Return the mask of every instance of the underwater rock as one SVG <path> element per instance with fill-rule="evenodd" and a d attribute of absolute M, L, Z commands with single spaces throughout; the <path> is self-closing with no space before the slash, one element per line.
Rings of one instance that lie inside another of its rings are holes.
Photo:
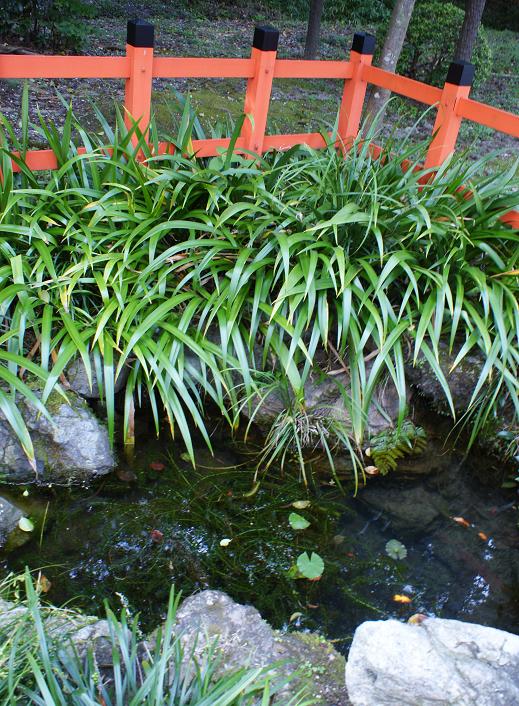
<path fill-rule="evenodd" d="M 439 517 L 448 513 L 448 507 L 439 495 L 430 491 L 422 485 L 417 485 L 392 487 L 379 484 L 370 484 L 359 491 L 359 500 L 382 512 L 385 519 L 390 519 L 392 528 L 401 531 L 419 527 L 425 532 Z"/>
<path fill-rule="evenodd" d="M 288 702 L 289 696 L 305 686 L 322 706 L 345 706 L 349 703 L 344 685 L 344 659 L 331 645 L 318 635 L 293 633 L 283 634 L 273 630 L 254 607 L 238 604 L 222 591 L 206 590 L 185 599 L 177 614 L 177 629 L 180 633 L 186 654 L 194 650 L 196 655 L 203 653 L 205 647 L 217 638 L 218 642 L 218 651 L 222 659 L 218 672 L 224 673 L 243 667 L 268 667 L 283 659 L 283 664 L 276 667 L 281 677 L 300 669 L 300 673 L 278 696 L 284 700 L 275 702 L 280 706 Z"/>
<path fill-rule="evenodd" d="M 519 636 L 489 627 L 452 620 L 427 618 L 418 624 L 404 624 L 395 620 L 365 622 L 357 628 L 350 650 L 346 668 L 346 685 L 353 706 L 451 706 L 511 706 L 519 703 Z"/>
<path fill-rule="evenodd" d="M 115 465 L 115 458 L 110 446 L 106 428 L 90 409 L 85 401 L 73 393 L 67 393 L 68 403 L 56 393 L 52 394 L 46 406 L 52 418 L 53 423 L 41 415 L 35 407 L 25 400 L 20 400 L 18 407 L 29 430 L 34 447 L 37 464 L 37 472 L 33 470 L 18 440 L 2 413 L 0 413 L 0 478 L 3 483 L 19 483 L 58 484 L 67 485 L 87 482 L 98 476 L 111 472 Z"/>
<path fill-rule="evenodd" d="M 12 533 L 16 531 L 19 521 L 23 516 L 22 511 L 0 495 L 0 551 L 5 548 Z"/>
<path fill-rule="evenodd" d="M 97 374 L 94 359 L 90 355 L 90 360 L 92 372 L 92 386 L 90 386 L 84 363 L 80 357 L 71 362 L 65 370 L 65 375 L 71 390 L 82 397 L 89 399 L 99 400 L 101 396 L 98 384 Z M 114 392 L 117 393 L 124 387 L 129 374 L 129 368 L 125 365 L 121 371 L 114 384 Z M 118 359 L 115 359 L 114 364 L 117 365 Z"/>

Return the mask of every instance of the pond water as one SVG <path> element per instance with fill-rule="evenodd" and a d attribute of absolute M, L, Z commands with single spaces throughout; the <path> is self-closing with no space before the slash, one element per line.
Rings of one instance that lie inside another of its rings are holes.
<path fill-rule="evenodd" d="M 438 459 L 436 471 L 410 479 L 393 476 L 372 479 L 354 498 L 349 490 L 343 493 L 323 475 L 322 483 L 307 494 L 297 479 L 263 480 L 258 490 L 252 483 L 253 472 L 246 458 L 222 444 L 213 457 L 204 449 L 198 449 L 195 471 L 177 448 L 152 441 L 139 445 L 134 458 L 119 475 L 103 479 L 89 489 L 31 491 L 28 499 L 22 496 L 24 488 L 4 489 L 1 493 L 29 504 L 33 515 L 41 516 L 31 541 L 2 560 L 0 572 L 41 569 L 51 584 L 47 599 L 59 604 L 67 602 L 88 612 L 102 613 L 105 599 L 116 609 L 123 603 L 141 614 L 144 629 L 151 629 L 163 618 L 171 583 L 186 594 L 208 587 L 225 590 L 237 601 L 251 603 L 275 626 L 318 630 L 346 652 L 356 626 L 364 620 L 394 617 L 404 620 L 417 612 L 481 623 L 519 633 L 519 536 L 512 492 L 486 486 L 476 480 L 470 459 L 464 463 L 456 453 L 432 448 Z M 325 570 L 320 582 L 292 578 L 290 568 L 302 551 L 316 551 L 324 558 Z M 297 501 L 309 501 L 309 506 L 295 510 L 311 523 L 307 530 L 292 530 L 288 519 Z M 386 543 L 394 538 L 406 546 L 407 556 L 399 561 L 386 555 Z"/>

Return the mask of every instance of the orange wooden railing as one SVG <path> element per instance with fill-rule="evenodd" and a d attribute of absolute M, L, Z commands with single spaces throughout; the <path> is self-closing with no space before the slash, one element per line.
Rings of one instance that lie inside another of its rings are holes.
<path fill-rule="evenodd" d="M 136 122 L 145 134 L 149 124 L 151 111 L 152 79 L 160 78 L 247 78 L 244 108 L 247 118 L 234 149 L 262 153 L 272 148 L 282 150 L 297 144 L 307 144 L 315 148 L 325 147 L 325 138 L 319 133 L 268 135 L 266 129 L 273 80 L 279 78 L 339 79 L 345 82 L 339 113 L 338 134 L 340 147 L 346 151 L 358 133 L 367 87 L 371 84 L 430 106 L 438 105 L 432 139 L 424 166 L 429 169 L 439 166 L 454 152 L 461 122 L 465 119 L 519 138 L 519 116 L 470 99 L 469 94 L 474 75 L 474 67 L 466 62 L 452 62 L 442 89 L 371 66 L 376 38 L 366 33 L 355 33 L 349 59 L 342 61 L 281 60 L 277 58 L 278 32 L 270 26 L 256 27 L 251 56 L 246 59 L 154 57 L 154 26 L 138 19 L 128 23 L 126 55 L 121 57 L 91 56 L 68 56 L 0 55 L 0 79 L 55 78 L 101 78 L 125 80 L 125 113 L 128 126 Z M 30 150 L 23 155 L 28 166 L 34 170 L 51 170 L 59 167 L 53 150 Z M 193 141 L 193 148 L 199 156 L 214 156 L 221 149 L 229 146 L 229 139 L 207 139 Z M 502 218 L 513 227 L 519 228 L 519 211 L 511 211 Z M 161 142 L 160 152 L 169 151 L 170 145 Z M 13 170 L 19 171 L 19 166 L 13 161 Z"/>

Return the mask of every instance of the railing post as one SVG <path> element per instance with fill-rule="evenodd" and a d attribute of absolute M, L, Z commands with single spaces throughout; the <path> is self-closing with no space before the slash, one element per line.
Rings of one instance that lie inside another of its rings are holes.
<path fill-rule="evenodd" d="M 343 151 L 347 151 L 358 134 L 367 87 L 367 82 L 363 80 L 362 75 L 363 67 L 372 63 L 375 46 L 375 36 L 363 32 L 354 34 L 349 60 L 353 69 L 352 77 L 345 80 L 344 89 L 339 112 L 338 133 L 339 146 Z"/>
<path fill-rule="evenodd" d="M 129 130 L 136 121 L 142 133 L 146 135 L 150 122 L 152 83 L 153 52 L 154 40 L 154 25 L 142 20 L 130 20 L 127 25 L 127 37 L 126 54 L 129 60 L 130 74 L 126 81 L 125 92 L 125 123 Z"/>
<path fill-rule="evenodd" d="M 254 67 L 254 75 L 248 79 L 244 107 L 245 119 L 241 134 L 244 141 L 244 148 L 258 154 L 262 153 L 270 101 L 279 35 L 278 29 L 268 26 L 255 27 L 251 57 Z"/>
<path fill-rule="evenodd" d="M 462 119 L 456 112 L 460 98 L 468 98 L 474 77 L 474 65 L 464 61 L 455 61 L 450 64 L 446 81 L 442 93 L 433 130 L 433 138 L 429 147 L 424 167 L 429 168 L 439 167 L 454 151 Z"/>

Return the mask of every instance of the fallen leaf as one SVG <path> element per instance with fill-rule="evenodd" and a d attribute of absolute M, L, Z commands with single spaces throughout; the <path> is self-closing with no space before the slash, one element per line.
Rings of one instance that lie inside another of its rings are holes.
<path fill-rule="evenodd" d="M 393 601 L 399 603 L 403 604 L 407 604 L 412 602 L 412 599 L 408 596 L 401 594 L 394 594 L 392 598 Z"/>
<path fill-rule="evenodd" d="M 224 539 L 220 540 L 220 546 L 225 547 L 226 547 L 230 544 L 232 540 L 229 538 L 222 538 Z"/>
<path fill-rule="evenodd" d="M 290 616 L 289 621 L 290 622 L 292 622 L 296 620 L 301 617 L 302 617 L 303 614 L 300 612 L 295 612 Z"/>
<path fill-rule="evenodd" d="M 154 461 L 150 463 L 150 467 L 152 471 L 160 472 L 164 471 L 166 467 L 165 464 L 159 461 Z"/>
<path fill-rule="evenodd" d="M 425 620 L 429 617 L 423 614 L 414 614 L 408 619 L 407 623 L 413 625 L 418 625 L 420 624 Z"/>
<path fill-rule="evenodd" d="M 156 543 L 160 543 L 163 539 L 164 535 L 163 534 L 160 530 L 154 529 L 153 529 L 150 534 L 152 541 Z"/>
<path fill-rule="evenodd" d="M 478 537 L 483 541 L 487 542 L 488 540 L 488 536 L 483 532 L 478 532 Z"/>
<path fill-rule="evenodd" d="M 452 517 L 451 519 L 458 524 L 465 527 L 470 527 L 471 523 L 464 518 L 462 517 Z"/>
<path fill-rule="evenodd" d="M 21 517 L 18 522 L 18 525 L 19 529 L 25 532 L 32 532 L 34 529 L 34 525 L 29 518 L 25 517 Z"/>
<path fill-rule="evenodd" d="M 312 609 L 318 609 L 320 607 L 319 604 L 314 604 L 308 603 L 306 607 Z"/>
<path fill-rule="evenodd" d="M 311 501 L 307 500 L 301 500 L 297 501 L 294 501 L 292 504 L 293 507 L 297 509 L 303 509 L 307 508 L 311 505 Z"/>
<path fill-rule="evenodd" d="M 41 593 L 48 593 L 52 585 L 49 579 L 45 575 L 41 574 L 37 577 L 36 586 L 36 590 Z"/>
<path fill-rule="evenodd" d="M 379 469 L 375 466 L 368 466 L 364 468 L 364 472 L 368 475 L 370 475 L 374 476 L 379 474 Z"/>

